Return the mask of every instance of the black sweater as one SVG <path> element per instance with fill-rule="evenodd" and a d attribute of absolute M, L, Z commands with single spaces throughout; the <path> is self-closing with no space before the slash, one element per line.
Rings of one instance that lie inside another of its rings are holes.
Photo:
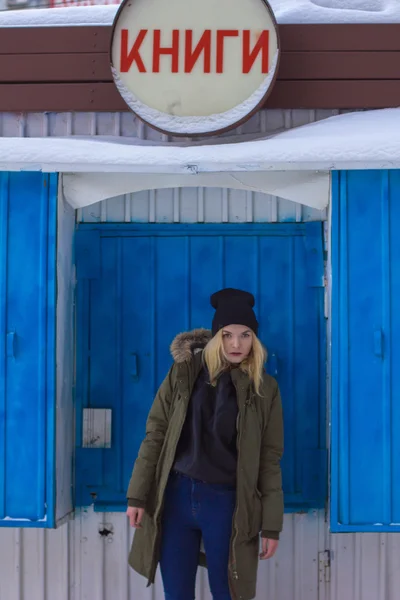
<path fill-rule="evenodd" d="M 236 483 L 237 451 L 236 443 L 237 435 L 236 425 L 238 412 L 236 392 L 229 372 L 224 373 L 219 377 L 216 387 L 210 386 L 208 373 L 206 369 L 202 369 L 195 383 L 189 404 L 186 418 L 178 445 L 175 460 L 174 469 L 179 472 L 192 478 L 212 484 L 224 484 L 234 487 Z"/>

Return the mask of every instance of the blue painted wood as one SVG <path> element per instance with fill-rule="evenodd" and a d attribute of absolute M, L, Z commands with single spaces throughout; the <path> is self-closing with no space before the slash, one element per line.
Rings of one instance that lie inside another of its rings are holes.
<path fill-rule="evenodd" d="M 145 234 L 155 237 L 168 237 L 172 234 L 180 237 L 188 235 L 192 236 L 200 236 L 212 234 L 217 235 L 221 230 L 221 225 L 208 223 L 200 224 L 193 224 L 189 223 L 179 224 L 156 224 L 112 223 L 101 223 L 101 237 L 113 237 L 117 234 L 120 237 L 142 236 Z M 224 235 L 264 235 L 281 237 L 284 236 L 305 236 L 307 223 L 296 223 L 294 228 L 294 224 L 280 223 L 268 223 L 262 224 L 256 223 L 236 224 L 224 223 Z M 80 223 L 77 228 L 77 237 L 80 231 L 98 231 L 100 225 L 96 223 Z M 318 220 L 318 227 L 322 226 Z"/>
<path fill-rule="evenodd" d="M 0 340 L 5 340 L 7 335 L 6 317 L 7 303 L 7 246 L 8 212 L 9 178 L 9 173 L 3 173 L 0 177 Z M 6 480 L 6 440 L 5 436 L 6 418 L 6 366 L 7 362 L 4 356 L 0 356 L 0 519 L 4 518 L 6 506 L 5 500 Z M 4 352 L 4 344 L 2 343 L 0 350 Z"/>
<path fill-rule="evenodd" d="M 41 186 L 42 192 L 41 202 L 42 210 L 47 213 L 47 225 L 43 230 L 42 245 L 43 254 L 47 253 L 47 257 L 43 262 L 42 280 L 46 290 L 45 298 L 47 315 L 46 324 L 46 332 L 41 334 L 43 342 L 46 346 L 46 353 L 44 361 L 45 391 L 45 420 L 42 425 L 43 434 L 46 438 L 46 480 L 45 501 L 46 527 L 56 527 L 56 480 L 57 474 L 56 467 L 56 445 L 57 441 L 56 432 L 56 337 L 57 311 L 57 228 L 58 174 L 44 174 Z"/>
<path fill-rule="evenodd" d="M 80 243 L 76 250 L 78 270 L 81 248 L 87 248 L 94 264 L 97 260 L 89 243 L 99 244 L 93 232 L 100 237 L 100 279 L 78 279 L 78 309 L 77 433 L 77 505 L 88 505 L 95 501 L 95 510 L 124 510 L 126 490 L 134 460 L 144 434 L 146 418 L 158 386 L 172 363 L 169 347 L 175 335 L 190 328 L 210 326 L 213 310 L 209 303 L 210 294 L 223 286 L 241 287 L 252 291 L 256 296 L 261 338 L 269 348 L 272 359 L 267 369 L 276 375 L 280 384 L 284 403 L 286 447 L 283 462 L 284 485 L 287 510 L 324 506 L 326 496 L 326 456 L 323 417 L 325 370 L 323 291 L 318 285 L 323 276 L 322 227 L 320 223 L 308 229 L 302 224 L 263 226 L 137 226 L 108 227 L 79 225 Z M 82 409 L 87 406 L 112 408 L 113 414 L 112 448 L 96 450 L 81 448 L 81 429 Z"/>
<path fill-rule="evenodd" d="M 396 400 L 400 392 L 400 372 L 394 368 L 399 363 L 400 321 L 397 308 L 400 297 L 400 245 L 397 230 L 400 223 L 400 212 L 398 198 L 400 187 L 399 171 L 355 171 L 335 173 L 333 183 L 333 204 L 332 259 L 333 281 L 332 316 L 332 486 L 331 531 L 400 531 L 400 455 L 399 434 L 400 414 Z"/>
<path fill-rule="evenodd" d="M 83 237 L 78 229 L 75 236 L 75 248 L 80 257 L 79 265 L 77 267 L 77 278 L 99 278 L 100 274 L 100 237 L 98 231 L 86 232 Z"/>
<path fill-rule="evenodd" d="M 324 287 L 324 276 L 321 272 L 320 266 L 323 262 L 323 244 L 321 243 L 322 229 L 323 224 L 320 222 L 310 222 L 305 224 L 306 238 L 307 265 L 308 281 L 309 285 L 315 287 Z"/>
<path fill-rule="evenodd" d="M 55 490 L 55 307 L 56 281 L 55 277 L 57 176 L 28 173 L 0 173 L 0 265 L 1 308 L 0 315 L 0 334 L 4 337 L 0 349 L 1 381 L 0 394 L 0 526 L 54 526 Z"/>
<path fill-rule="evenodd" d="M 384 327 L 386 334 L 386 343 L 391 355 L 386 356 L 386 363 L 384 369 L 384 390 L 386 403 L 391 400 L 390 406 L 385 405 L 386 413 L 385 427 L 386 437 L 390 434 L 390 442 L 386 446 L 386 451 L 390 454 L 391 466 L 390 471 L 385 465 L 385 476 L 384 485 L 389 488 L 391 496 L 392 523 L 400 524 L 400 437 L 399 433 L 400 415 L 400 377 L 398 367 L 400 363 L 400 345 L 399 341 L 400 329 L 400 312 L 399 308 L 400 290 L 400 237 L 395 223 L 400 223 L 400 204 L 399 200 L 400 178 L 400 171 L 392 171 L 390 175 L 389 203 L 390 207 L 390 219 L 385 220 L 386 232 L 390 232 L 388 238 L 390 242 L 387 250 L 389 258 L 390 278 L 390 293 L 389 302 L 386 307 Z"/>

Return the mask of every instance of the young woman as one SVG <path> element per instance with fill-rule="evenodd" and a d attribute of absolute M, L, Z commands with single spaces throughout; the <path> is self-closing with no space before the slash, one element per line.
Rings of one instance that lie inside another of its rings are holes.
<path fill-rule="evenodd" d="M 276 551 L 283 518 L 283 500 L 280 464 L 283 448 L 283 431 L 281 402 L 277 382 L 264 371 L 265 351 L 257 337 L 258 325 L 253 309 L 255 299 L 249 292 L 225 288 L 211 297 L 211 304 L 216 309 L 211 332 L 200 330 L 178 335 L 171 347 L 175 362 L 159 390 L 148 417 L 146 436 L 141 446 L 128 489 L 128 514 L 131 524 L 136 530 L 129 559 L 131 566 L 153 584 L 158 561 L 160 565 L 166 600 L 193 600 L 195 596 L 195 581 L 198 564 L 207 566 L 213 600 L 251 599 L 255 596 L 258 558 L 269 559 Z M 259 537 L 261 531 L 261 552 L 259 556 Z"/>

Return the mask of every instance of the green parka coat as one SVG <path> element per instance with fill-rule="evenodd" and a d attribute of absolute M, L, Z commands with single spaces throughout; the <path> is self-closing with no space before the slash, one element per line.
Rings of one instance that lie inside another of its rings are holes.
<path fill-rule="evenodd" d="M 283 500 L 280 463 L 283 450 L 283 430 L 281 401 L 277 382 L 265 373 L 260 396 L 255 394 L 247 376 L 239 369 L 233 369 L 232 378 L 237 393 L 238 411 L 237 429 L 238 433 L 237 498 L 232 530 L 229 570 L 229 579 L 232 598 L 249 600 L 255 597 L 257 572 L 259 557 L 259 531 L 281 532 L 283 519 Z M 164 495 L 194 384 L 202 366 L 202 349 L 212 335 L 208 330 L 196 330 L 176 337 L 171 347 L 174 363 L 158 392 L 148 417 L 145 438 L 141 446 L 134 467 L 127 494 L 129 504 L 141 504 L 146 509 L 142 522 L 142 528 L 136 530 L 128 562 L 133 569 L 148 579 L 148 585 L 154 582 L 159 556 L 162 514 Z M 206 566 L 205 555 L 199 555 L 199 564 Z"/>

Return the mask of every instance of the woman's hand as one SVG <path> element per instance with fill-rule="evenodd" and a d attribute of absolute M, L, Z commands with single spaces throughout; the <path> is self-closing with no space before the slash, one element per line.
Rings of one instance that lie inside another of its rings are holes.
<path fill-rule="evenodd" d="M 126 512 L 126 513 L 130 521 L 130 526 L 136 528 L 141 528 L 141 523 L 144 513 L 145 512 L 143 508 L 129 507 L 128 508 Z"/>
<path fill-rule="evenodd" d="M 265 538 L 261 538 L 262 544 L 262 551 L 260 555 L 260 559 L 263 560 L 273 557 L 278 547 L 279 541 L 277 540 Z"/>

